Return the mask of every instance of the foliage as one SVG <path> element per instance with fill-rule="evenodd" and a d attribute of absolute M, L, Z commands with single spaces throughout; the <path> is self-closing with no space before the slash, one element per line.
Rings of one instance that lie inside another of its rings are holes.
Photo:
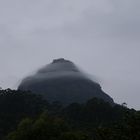
<path fill-rule="evenodd" d="M 95 98 L 92 99 L 83 104 L 74 103 L 67 106 L 62 106 L 60 102 L 49 103 L 43 100 L 41 96 L 36 95 L 29 92 L 25 92 L 17 90 L 12 90 L 9 89 L 5 90 L 0 90 L 0 139 L 7 140 L 68 140 L 140 140 L 140 111 L 136 111 L 132 109 L 127 108 L 125 104 L 119 105 L 115 105 L 113 106 L 107 103 L 102 100 Z"/>
<path fill-rule="evenodd" d="M 0 139 L 2 139 L 2 137 L 11 131 L 15 129 L 17 125 L 22 119 L 26 117 L 30 117 L 32 118 L 36 117 L 45 109 L 46 109 L 48 103 L 47 102 L 43 100 L 41 96 L 35 95 L 29 92 L 22 92 L 22 91 L 6 89 L 7 90 L 0 90 Z"/>
<path fill-rule="evenodd" d="M 121 124 L 116 124 L 113 126 L 106 128 L 108 127 L 100 128 L 96 129 L 96 135 L 95 140 L 139 140 L 140 138 L 140 113 L 138 112 L 133 113 L 128 115 L 127 113 L 125 120 L 124 118 L 124 122 L 120 123 Z"/>
<path fill-rule="evenodd" d="M 45 113 L 44 115 L 44 113 L 38 118 L 40 119 L 35 120 L 35 121 L 27 119 L 23 120 L 19 125 L 16 131 L 11 133 L 7 136 L 7 140 L 42 140 L 77 140 L 86 140 L 87 138 L 87 136 L 81 133 L 77 132 L 71 132 L 70 128 L 69 127 L 65 121 L 59 118 L 51 117 Z"/>

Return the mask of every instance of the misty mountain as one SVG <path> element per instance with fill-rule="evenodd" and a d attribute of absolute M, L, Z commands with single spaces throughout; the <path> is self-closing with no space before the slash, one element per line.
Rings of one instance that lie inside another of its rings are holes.
<path fill-rule="evenodd" d="M 102 90 L 100 85 L 86 76 L 74 63 L 68 60 L 61 58 L 62 59 L 57 59 L 52 61 L 52 63 L 47 65 L 39 70 L 33 75 L 30 76 L 23 79 L 18 88 L 20 90 L 28 91 L 29 90 L 33 92 L 33 93 L 40 94 L 46 99 L 50 102 L 58 101 L 66 105 L 75 102 L 80 103 L 84 103 L 88 100 L 95 97 L 101 99 L 102 99 L 106 102 L 109 102 L 110 104 L 114 104 L 114 102 L 112 98 L 103 91 Z"/>

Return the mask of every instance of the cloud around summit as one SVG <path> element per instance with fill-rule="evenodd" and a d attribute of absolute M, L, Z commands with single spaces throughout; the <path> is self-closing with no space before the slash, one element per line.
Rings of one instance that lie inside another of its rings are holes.
<path fill-rule="evenodd" d="M 39 1 L 35 0 L 0 0 L 0 15 L 1 19 L 0 24 L 0 62 L 1 66 L 0 77 L 0 85 L 3 87 L 13 87 L 21 79 L 36 69 L 46 64 L 48 64 L 55 58 L 63 57 L 67 59 L 71 60 L 90 73 L 100 78 L 104 89 L 108 93 L 119 102 L 127 102 L 130 106 L 138 108 L 140 107 L 139 101 L 138 99 L 140 90 L 139 85 L 140 81 L 139 76 L 140 66 L 139 62 L 140 58 L 140 27 L 139 29 L 140 21 L 140 0 L 131 1 L 133 0 L 118 0 L 116 1 L 106 0 L 43 0 Z"/>

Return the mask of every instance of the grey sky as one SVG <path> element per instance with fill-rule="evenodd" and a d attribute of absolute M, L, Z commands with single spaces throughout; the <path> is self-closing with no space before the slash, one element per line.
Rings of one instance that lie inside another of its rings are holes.
<path fill-rule="evenodd" d="M 55 58 L 63 57 L 71 60 L 77 64 L 88 73 L 97 77 L 99 80 L 105 92 L 112 96 L 117 103 L 127 102 L 130 107 L 140 109 L 140 78 L 139 74 L 140 70 L 140 0 L 38 0 L 0 0 L 0 64 L 1 68 L 0 73 L 0 86 L 4 88 L 10 87 L 15 88 L 20 80 L 27 75 L 28 75 L 44 65 L 50 63 Z"/>

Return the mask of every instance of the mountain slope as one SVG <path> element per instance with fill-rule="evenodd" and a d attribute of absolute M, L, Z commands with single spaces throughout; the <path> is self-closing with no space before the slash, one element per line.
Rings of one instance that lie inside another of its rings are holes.
<path fill-rule="evenodd" d="M 103 100 L 112 104 L 114 103 L 112 98 L 107 95 L 107 94 L 103 92 L 99 84 L 89 79 L 86 75 L 81 72 L 75 64 L 70 61 L 63 59 L 56 59 L 50 64 L 39 70 L 35 75 L 27 77 L 28 78 L 23 79 L 23 80 L 19 86 L 18 89 L 23 90 L 30 90 L 35 93 L 42 94 L 49 102 L 58 101 L 62 103 L 62 104 L 66 104 L 66 105 L 74 102 L 83 103 L 90 99 L 94 97 L 103 99 Z"/>

